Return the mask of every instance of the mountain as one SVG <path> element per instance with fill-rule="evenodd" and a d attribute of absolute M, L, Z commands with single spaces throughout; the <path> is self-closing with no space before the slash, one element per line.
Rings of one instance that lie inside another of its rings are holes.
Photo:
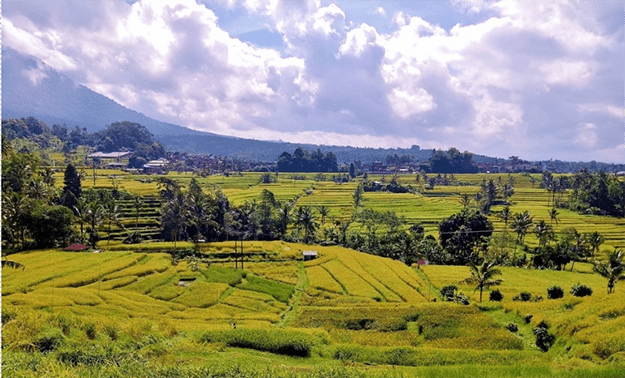
<path fill-rule="evenodd" d="M 92 132 L 97 131 L 116 121 L 127 121 L 136 122 L 147 127 L 154 135 L 166 135 L 199 134 L 199 132 L 176 125 L 158 121 L 123 106 L 110 99 L 76 83 L 71 79 L 61 74 L 34 57 L 24 55 L 10 48 L 2 47 L 2 117 L 6 119 L 33 116 L 49 124 L 64 124 L 69 128 L 76 126 L 83 127 Z"/>

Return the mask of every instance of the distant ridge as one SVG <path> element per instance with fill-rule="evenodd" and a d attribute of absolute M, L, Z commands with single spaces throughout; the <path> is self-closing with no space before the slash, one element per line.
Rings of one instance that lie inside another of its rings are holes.
<path fill-rule="evenodd" d="M 69 128 L 76 126 L 83 127 L 92 132 L 97 131 L 116 121 L 128 121 L 140 123 L 145 126 L 155 135 L 199 134 L 199 132 L 180 126 L 158 121 L 123 106 L 110 99 L 76 83 L 71 79 L 59 73 L 36 58 L 24 55 L 8 47 L 2 47 L 2 118 L 15 118 L 33 116 L 49 124 L 64 124 Z"/>

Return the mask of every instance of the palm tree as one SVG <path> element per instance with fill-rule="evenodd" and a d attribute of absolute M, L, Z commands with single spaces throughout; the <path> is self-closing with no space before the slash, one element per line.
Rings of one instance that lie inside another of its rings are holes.
<path fill-rule="evenodd" d="M 90 224 L 91 228 L 90 240 L 92 248 L 96 248 L 97 240 L 97 232 L 96 227 L 103 222 L 105 210 L 103 206 L 96 202 L 90 202 L 87 206 L 87 210 L 85 216 L 86 221 Z"/>
<path fill-rule="evenodd" d="M 554 221 L 555 221 L 557 226 L 558 222 L 559 224 L 558 216 L 558 212 L 556 208 L 551 208 L 553 209 L 549 210 L 549 215 L 551 220 L 551 224 L 552 226 Z"/>
<path fill-rule="evenodd" d="M 587 234 L 584 235 L 584 238 L 588 244 L 589 245 L 591 246 L 592 250 L 592 254 L 594 255 L 599 251 L 599 247 L 604 243 L 605 239 L 599 232 L 595 231 L 595 232 Z"/>
<path fill-rule="evenodd" d="M 608 294 L 613 293 L 615 286 L 619 279 L 625 279 L 625 264 L 623 261 L 624 250 L 616 250 L 610 253 L 607 263 L 596 263 L 594 267 L 594 271 L 604 277 L 608 279 L 608 283 L 607 288 Z"/>
<path fill-rule="evenodd" d="M 9 233 L 13 237 L 8 238 L 13 246 L 19 241 L 22 248 L 24 247 L 25 234 L 27 227 L 27 216 L 30 212 L 31 200 L 25 196 L 24 196 L 19 193 L 11 192 L 2 196 L 2 220 L 8 227 Z M 7 236 L 3 234 L 2 237 L 4 240 Z"/>
<path fill-rule="evenodd" d="M 80 236 L 81 242 L 84 242 L 84 223 L 87 222 L 87 218 L 88 204 L 84 198 L 80 198 L 73 207 L 75 215 L 76 215 L 80 224 Z"/>
<path fill-rule="evenodd" d="M 533 218 L 529 211 L 525 211 L 521 213 L 515 213 L 512 219 L 511 226 L 513 230 L 517 233 L 517 244 L 523 244 L 524 238 L 533 222 Z"/>
<path fill-rule="evenodd" d="M 188 215 L 188 209 L 185 202 L 184 195 L 179 192 L 174 195 L 174 197 L 167 202 L 163 208 L 162 215 L 162 227 L 165 229 L 169 229 L 174 243 L 174 249 L 176 248 L 176 244 L 187 223 Z"/>
<path fill-rule="evenodd" d="M 318 207 L 318 211 L 321 217 L 321 223 L 324 224 L 325 224 L 325 219 L 329 212 L 329 208 L 327 206 L 323 205 Z"/>
<path fill-rule="evenodd" d="M 541 220 L 535 225 L 534 232 L 539 241 L 539 248 L 544 247 L 547 243 L 548 240 L 553 239 L 554 235 L 553 231 L 550 225 L 546 224 L 545 220 Z"/>
<path fill-rule="evenodd" d="M 120 222 L 119 217 L 120 214 L 118 209 L 118 205 L 110 204 L 105 210 L 103 215 L 106 220 L 108 224 L 108 231 L 107 246 L 110 242 L 111 238 L 111 227 L 113 223 L 123 228 L 123 224 Z"/>
<path fill-rule="evenodd" d="M 42 200 L 47 199 L 50 194 L 48 188 L 45 183 L 41 180 L 30 180 L 26 189 L 26 194 L 31 198 L 37 200 Z"/>
<path fill-rule="evenodd" d="M 463 193 L 461 196 L 460 200 L 462 207 L 466 209 L 467 208 L 470 206 L 471 202 L 471 198 L 470 194 L 466 193 Z"/>
<path fill-rule="evenodd" d="M 286 234 L 288 226 L 291 221 L 291 217 L 290 213 L 292 209 L 292 205 L 288 202 L 284 202 L 279 209 L 279 226 L 281 234 L 284 235 Z"/>
<path fill-rule="evenodd" d="M 505 206 L 502 210 L 497 216 L 504 222 L 504 238 L 507 234 L 507 225 L 512 216 L 509 206 Z"/>
<path fill-rule="evenodd" d="M 500 270 L 495 268 L 495 263 L 489 263 L 484 261 L 480 267 L 472 263 L 469 267 L 470 269 L 471 276 L 462 281 L 464 283 L 475 285 L 475 291 L 480 290 L 480 304 L 482 301 L 482 297 L 483 289 L 488 289 L 492 286 L 496 286 L 500 285 L 504 281 L 501 279 L 493 279 L 494 276 L 502 274 Z"/>
<path fill-rule="evenodd" d="M 315 221 L 314 216 L 310 207 L 306 206 L 303 206 L 298 209 L 298 218 L 297 220 L 299 227 L 304 229 L 305 235 L 305 242 L 309 241 L 316 231 L 317 227 L 317 223 Z"/>

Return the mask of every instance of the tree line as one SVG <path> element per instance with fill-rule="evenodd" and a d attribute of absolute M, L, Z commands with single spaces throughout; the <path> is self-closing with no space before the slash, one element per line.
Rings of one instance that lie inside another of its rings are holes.
<path fill-rule="evenodd" d="M 331 151 L 324 155 L 319 149 L 311 153 L 299 146 L 292 155 L 285 150 L 279 157 L 277 163 L 277 169 L 281 172 L 338 172 L 337 158 Z"/>

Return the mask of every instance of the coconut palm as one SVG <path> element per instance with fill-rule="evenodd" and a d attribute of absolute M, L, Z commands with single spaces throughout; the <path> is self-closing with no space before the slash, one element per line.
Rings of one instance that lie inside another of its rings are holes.
<path fill-rule="evenodd" d="M 11 245 L 15 246 L 19 240 L 20 247 L 24 247 L 25 234 L 28 222 L 27 215 L 30 211 L 32 204 L 30 199 L 20 193 L 10 192 L 2 196 L 2 215 L 3 227 L 7 224 L 9 233 L 11 236 L 7 238 L 7 235 L 2 235 L 3 239 L 7 239 L 11 241 Z"/>
<path fill-rule="evenodd" d="M 111 229 L 113 223 L 118 226 L 123 228 L 123 224 L 119 221 L 119 214 L 120 216 L 118 205 L 110 204 L 104 211 L 103 215 L 108 224 L 108 235 L 107 246 L 110 242 L 111 238 Z"/>
<path fill-rule="evenodd" d="M 624 252 L 623 250 L 616 250 L 610 253 L 607 263 L 596 263 L 594 267 L 594 271 L 604 277 L 608 279 L 607 290 L 608 294 L 613 294 L 616 283 L 621 279 L 625 279 L 625 263 L 623 262 Z"/>
<path fill-rule="evenodd" d="M 525 211 L 521 213 L 515 213 L 512 219 L 511 226 L 513 230 L 517 233 L 517 243 L 522 245 L 526 234 L 533 222 L 533 218 L 529 211 Z"/>
<path fill-rule="evenodd" d="M 553 225 L 554 220 L 557 226 L 558 222 L 559 224 L 558 213 L 558 212 L 556 208 L 551 208 L 553 209 L 549 210 L 549 214 L 551 221 L 551 225 Z"/>
<path fill-rule="evenodd" d="M 534 232 L 539 241 L 539 248 L 544 247 L 547 243 L 547 241 L 554 238 L 554 234 L 551 226 L 547 224 L 544 220 L 541 220 L 535 225 Z"/>
<path fill-rule="evenodd" d="M 321 207 L 320 205 L 317 209 L 321 217 L 321 223 L 324 224 L 325 224 L 325 219 L 329 212 L 329 208 L 327 206 L 323 205 Z"/>
<path fill-rule="evenodd" d="M 316 231 L 317 227 L 317 223 L 315 222 L 315 218 L 310 207 L 306 206 L 303 206 L 298 209 L 297 220 L 300 229 L 304 228 L 305 236 L 305 241 L 308 242 L 313 236 Z"/>
<path fill-rule="evenodd" d="M 471 285 L 475 285 L 475 291 L 480 290 L 480 302 L 482 302 L 483 289 L 488 289 L 493 286 L 498 286 L 504 281 L 501 279 L 493 279 L 493 277 L 502 274 L 500 270 L 495 268 L 496 264 L 484 261 L 479 267 L 473 263 L 469 266 L 470 270 L 471 276 L 462 281 L 463 282 Z"/>
<path fill-rule="evenodd" d="M 174 195 L 174 197 L 167 202 L 163 208 L 162 215 L 162 227 L 165 229 L 169 229 L 174 243 L 174 249 L 176 248 L 176 244 L 186 225 L 189 216 L 189 212 L 185 202 L 184 196 L 180 191 Z"/>
<path fill-rule="evenodd" d="M 592 253 L 593 255 L 597 253 L 599 251 L 599 247 L 604 243 L 605 239 L 599 232 L 595 231 L 595 232 L 587 234 L 584 235 L 584 238 L 589 246 L 592 248 Z"/>
<path fill-rule="evenodd" d="M 138 221 L 140 210 L 143 204 L 140 197 L 136 195 L 133 203 L 133 207 L 135 210 L 135 232 L 138 232 Z"/>
<path fill-rule="evenodd" d="M 462 193 L 461 196 L 460 200 L 462 207 L 466 209 L 467 208 L 470 206 L 471 202 L 471 195 L 467 193 Z"/>

